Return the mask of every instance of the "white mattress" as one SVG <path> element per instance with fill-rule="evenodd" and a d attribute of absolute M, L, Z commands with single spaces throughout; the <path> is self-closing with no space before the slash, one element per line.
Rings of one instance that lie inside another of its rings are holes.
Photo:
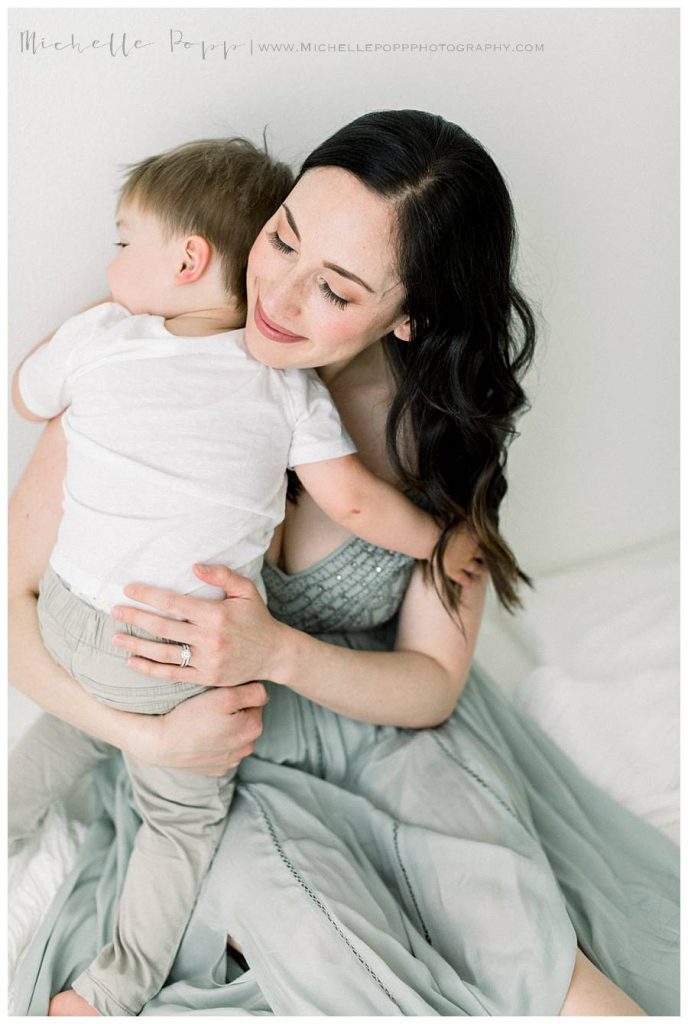
<path fill-rule="evenodd" d="M 513 618 L 498 607 L 492 594 L 488 602 L 475 657 L 520 708 L 535 718 L 586 774 L 614 797 L 678 841 L 679 810 L 678 703 L 679 671 L 679 538 L 674 537 L 539 577 L 535 593 L 525 590 L 526 609 Z M 10 861 L 10 976 L 51 898 L 73 862 L 84 827 L 58 806 L 33 842 Z M 14 690 L 10 697 L 10 743 L 15 742 L 38 712 Z"/>

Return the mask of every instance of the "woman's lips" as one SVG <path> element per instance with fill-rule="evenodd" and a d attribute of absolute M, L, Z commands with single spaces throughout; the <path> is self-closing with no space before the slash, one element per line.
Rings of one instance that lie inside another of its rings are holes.
<path fill-rule="evenodd" d="M 259 299 L 256 299 L 254 310 L 254 321 L 259 331 L 266 337 L 274 341 L 284 343 L 291 343 L 306 340 L 303 336 L 299 336 L 286 331 L 267 318 L 263 310 Z"/>

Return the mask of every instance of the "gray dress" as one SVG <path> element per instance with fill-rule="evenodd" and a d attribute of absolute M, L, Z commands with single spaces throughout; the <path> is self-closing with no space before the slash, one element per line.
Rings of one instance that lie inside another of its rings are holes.
<path fill-rule="evenodd" d="M 211 1015 L 558 1015 L 568 990 L 578 943 L 591 960 L 651 1015 L 678 1015 L 678 847 L 592 785 L 534 723 L 516 711 L 476 664 L 454 715 L 440 728 L 416 730 L 364 724 L 340 716 L 272 683 L 256 754 L 244 760 L 226 830 L 204 884 L 167 984 L 141 1013 Z M 137 824 L 128 776 L 118 755 L 94 771 L 100 807 L 75 864 L 20 965 L 18 1014 L 44 1015 L 50 995 L 68 986 L 107 940 Z M 273 615 L 326 640 L 356 649 L 387 650 L 394 640 L 395 616 L 413 564 L 404 556 L 382 551 L 354 538 L 310 569 L 290 577 L 268 565 L 263 573 Z M 241 944 L 251 969 L 244 973 L 226 953 L 227 933 Z"/>

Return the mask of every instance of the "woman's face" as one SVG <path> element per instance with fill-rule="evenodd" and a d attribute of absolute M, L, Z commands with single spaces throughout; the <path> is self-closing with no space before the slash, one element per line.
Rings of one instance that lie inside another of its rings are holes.
<path fill-rule="evenodd" d="M 259 234 L 249 255 L 247 277 L 248 304 L 246 330 L 247 348 L 257 360 L 274 368 L 318 367 L 349 360 L 392 330 L 407 338 L 407 321 L 401 310 L 404 294 L 395 265 L 393 238 L 393 210 L 390 204 L 365 187 L 355 176 L 339 168 L 324 167 L 308 171 Z"/>

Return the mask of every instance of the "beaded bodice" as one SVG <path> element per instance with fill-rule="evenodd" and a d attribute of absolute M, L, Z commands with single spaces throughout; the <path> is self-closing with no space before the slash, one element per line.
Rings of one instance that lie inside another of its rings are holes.
<path fill-rule="evenodd" d="M 287 574 L 266 561 L 263 572 L 270 611 L 279 620 L 311 634 L 338 634 L 375 630 L 388 624 L 394 619 L 407 585 L 414 563 L 413 559 L 403 554 L 375 547 L 354 536 L 329 555 L 302 572 Z"/>

